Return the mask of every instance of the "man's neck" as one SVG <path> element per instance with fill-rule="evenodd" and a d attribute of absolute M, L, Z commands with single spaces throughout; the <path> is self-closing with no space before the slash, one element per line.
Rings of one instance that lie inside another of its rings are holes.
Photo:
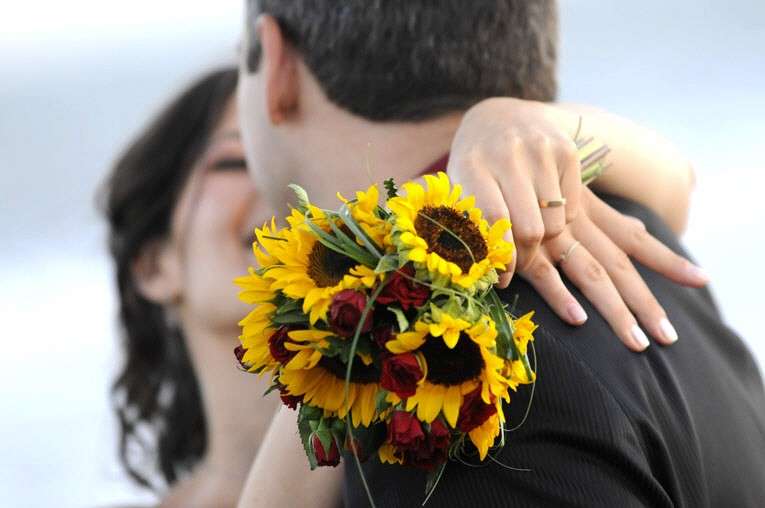
<path fill-rule="evenodd" d="M 307 190 L 313 202 L 321 206 L 334 207 L 337 203 L 336 192 L 351 196 L 354 191 L 366 189 L 371 183 L 380 183 L 391 177 L 400 183 L 417 178 L 422 170 L 449 151 L 452 140 L 461 120 L 462 114 L 454 114 L 419 123 L 390 122 L 371 122 L 349 114 L 339 112 L 334 106 L 328 105 L 328 111 L 314 111 L 314 118 L 325 118 L 321 129 L 303 129 L 298 140 L 300 148 L 295 154 L 294 181 Z"/>

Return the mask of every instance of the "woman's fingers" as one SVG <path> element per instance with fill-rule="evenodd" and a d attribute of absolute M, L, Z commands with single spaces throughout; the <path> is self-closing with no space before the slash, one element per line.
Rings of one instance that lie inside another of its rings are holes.
<path fill-rule="evenodd" d="M 635 268 L 627 255 L 618 247 L 595 225 L 588 219 L 583 217 L 572 224 L 572 230 L 574 234 L 605 269 L 608 275 L 624 301 L 628 307 L 638 319 L 643 328 L 660 343 L 666 345 L 674 343 L 677 339 L 677 334 L 667 317 L 666 313 Z"/>
<path fill-rule="evenodd" d="M 524 155 L 520 155 L 522 167 L 528 173 L 532 175 L 534 188 L 536 195 L 536 206 L 540 208 L 544 229 L 544 238 L 550 238 L 561 234 L 566 224 L 566 209 L 564 205 L 564 195 L 561 191 L 559 170 L 552 143 L 547 137 L 541 136 L 527 146 Z"/>
<path fill-rule="evenodd" d="M 462 177 L 460 181 L 465 195 L 474 195 L 476 203 L 482 210 L 487 220 L 491 223 L 504 218 L 509 219 L 510 217 L 503 193 L 501 192 L 499 184 L 481 167 L 481 162 L 474 159 L 450 161 L 449 171 L 458 171 Z M 505 271 L 499 274 L 498 287 L 503 288 L 508 286 L 514 273 L 518 256 L 516 252 L 510 264 Z M 516 242 L 512 229 L 516 226 L 513 223 L 513 227 L 506 232 L 504 239 L 512 243 Z"/>
<path fill-rule="evenodd" d="M 581 199 L 582 184 L 581 177 L 581 165 L 575 142 L 567 138 L 562 138 L 558 144 L 556 150 L 557 167 L 562 195 L 566 197 L 565 214 L 566 224 L 572 221 L 578 216 Z"/>
<path fill-rule="evenodd" d="M 545 244 L 545 248 L 552 259 L 557 260 L 561 268 L 570 280 L 578 287 L 604 318 L 627 347 L 634 351 L 644 351 L 649 345 L 648 339 L 641 329 L 611 280 L 605 268 L 593 257 L 585 246 L 581 244 L 570 234 L 566 232 Z"/>
<path fill-rule="evenodd" d="M 533 183 L 528 175 L 528 159 L 517 146 L 511 151 L 511 155 L 508 159 L 508 167 L 496 177 L 512 223 L 513 237 L 515 242 L 517 254 L 516 270 L 525 269 L 529 262 L 536 257 L 541 242 L 545 233 L 545 227 Z M 493 181 L 490 186 L 494 185 Z"/>
<path fill-rule="evenodd" d="M 521 276 L 530 283 L 560 318 L 572 325 L 582 325 L 587 319 L 587 314 L 576 299 L 571 294 L 563 283 L 559 273 L 549 259 L 540 253 L 523 272 L 519 271 Z"/>
<path fill-rule="evenodd" d="M 709 279 L 703 270 L 684 258 L 678 255 L 646 231 L 645 227 L 642 222 L 637 219 L 623 215 L 609 206 L 592 193 L 589 189 L 585 189 L 589 217 L 621 250 L 645 266 L 657 272 L 678 283 L 694 287 L 701 287 L 707 284 Z"/>

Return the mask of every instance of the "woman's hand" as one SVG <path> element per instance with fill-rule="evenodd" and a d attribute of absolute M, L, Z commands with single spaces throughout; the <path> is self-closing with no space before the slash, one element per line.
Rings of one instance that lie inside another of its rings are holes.
<path fill-rule="evenodd" d="M 511 236 L 517 247 L 517 261 L 500 280 L 500 286 L 507 286 L 514 270 L 532 285 L 564 321 L 577 326 L 588 318 L 581 306 L 566 288 L 555 265 L 559 266 L 572 282 L 579 287 L 629 348 L 640 352 L 650 344 L 637 321 L 661 344 L 672 344 L 677 336 L 664 311 L 629 260 L 630 255 L 650 268 L 679 283 L 692 286 L 702 286 L 708 281 L 701 270 L 675 254 L 648 233 L 639 221 L 616 212 L 589 191 L 581 182 L 581 169 L 573 137 L 579 120 L 579 116 L 545 104 L 511 99 L 489 99 L 471 108 L 465 116 L 453 142 L 448 171 L 453 180 L 462 184 L 467 194 L 473 194 L 490 220 L 509 217 L 513 224 Z M 565 198 L 565 206 L 540 208 L 540 200 L 555 200 Z M 608 144 L 608 137 L 596 132 L 596 136 Z"/>

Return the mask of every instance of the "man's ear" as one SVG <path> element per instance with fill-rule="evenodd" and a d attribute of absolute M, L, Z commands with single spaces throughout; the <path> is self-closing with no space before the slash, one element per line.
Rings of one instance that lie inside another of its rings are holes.
<path fill-rule="evenodd" d="M 148 300 L 159 305 L 170 305 L 178 302 L 181 296 L 182 276 L 179 252 L 167 240 L 156 240 L 146 245 L 131 265 L 132 273 L 137 285 L 139 293 Z"/>
<path fill-rule="evenodd" d="M 276 19 L 269 15 L 260 15 L 257 21 L 257 29 L 262 50 L 261 63 L 264 80 L 266 104 L 270 119 L 273 124 L 280 124 L 290 117 L 297 109 L 298 105 L 299 89 L 297 66 L 297 55 L 294 49 L 285 39 Z"/>

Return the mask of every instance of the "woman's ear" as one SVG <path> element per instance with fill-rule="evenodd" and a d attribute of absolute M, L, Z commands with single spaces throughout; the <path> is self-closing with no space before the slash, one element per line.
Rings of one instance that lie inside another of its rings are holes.
<path fill-rule="evenodd" d="M 171 305 L 179 302 L 181 297 L 182 282 L 181 259 L 178 251 L 168 240 L 156 240 L 144 246 L 137 258 L 133 262 L 131 268 L 134 277 L 140 294 L 149 301 L 161 305 Z"/>
<path fill-rule="evenodd" d="M 261 61 L 265 90 L 266 105 L 270 120 L 274 124 L 280 124 L 290 117 L 297 110 L 299 103 L 299 85 L 297 67 L 297 54 L 284 37 L 281 29 L 275 18 L 269 15 L 260 15 L 256 26 L 262 50 Z"/>

